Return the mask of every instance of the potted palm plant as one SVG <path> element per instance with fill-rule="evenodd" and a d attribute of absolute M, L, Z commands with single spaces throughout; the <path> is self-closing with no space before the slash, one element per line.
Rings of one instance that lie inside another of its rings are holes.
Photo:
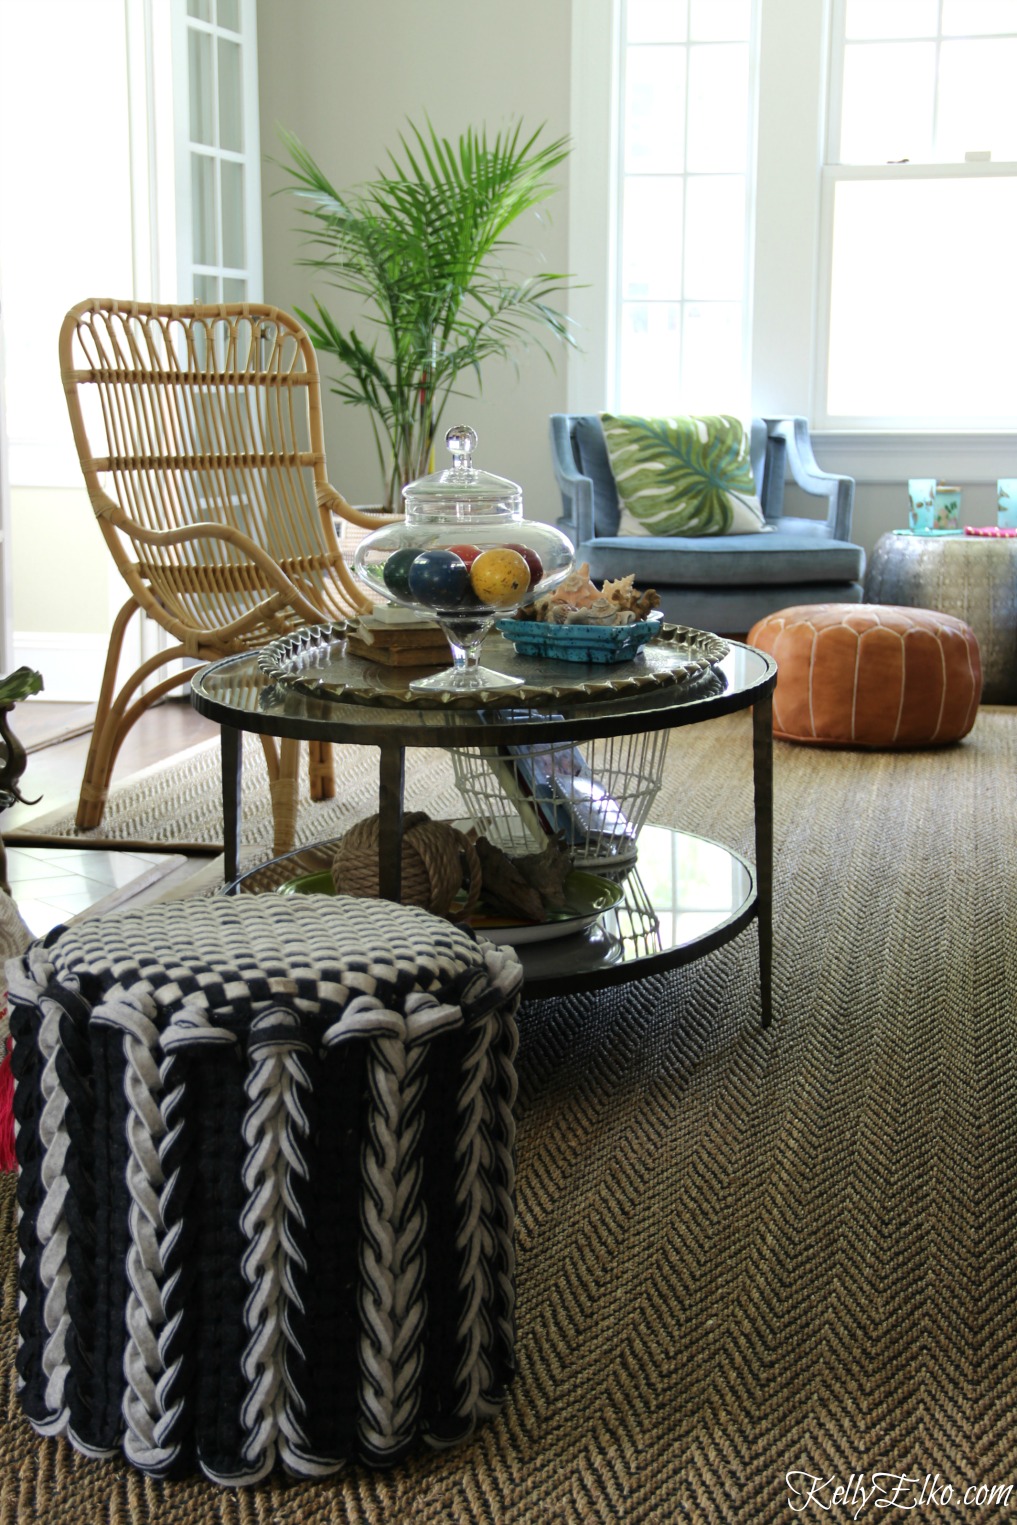
<path fill-rule="evenodd" d="M 540 146 L 540 130 L 525 139 L 518 124 L 489 140 L 485 130 L 464 132 L 454 147 L 428 124 L 400 136 L 402 155 L 389 154 L 389 167 L 350 193 L 337 190 L 302 143 L 287 131 L 280 134 L 292 162 L 283 166 L 304 217 L 310 252 L 300 262 L 320 273 L 329 285 L 363 299 L 367 331 L 341 328 L 317 295 L 315 316 L 296 309 L 317 350 L 341 363 L 331 390 L 369 414 L 383 479 L 385 511 L 399 510 L 401 488 L 430 469 L 433 444 L 446 404 L 466 372 L 479 388 L 483 363 L 492 357 L 510 358 L 531 337 L 550 358 L 549 339 L 572 344 L 568 318 L 552 304 L 570 278 L 556 273 L 523 274 L 517 268 L 523 249 L 507 235 L 515 221 L 547 200 L 556 189 L 551 176 L 570 151 L 565 137 Z"/>

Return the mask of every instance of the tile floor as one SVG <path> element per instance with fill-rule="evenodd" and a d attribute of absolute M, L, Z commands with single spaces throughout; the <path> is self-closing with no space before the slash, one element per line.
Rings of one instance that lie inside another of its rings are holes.
<path fill-rule="evenodd" d="M 91 909 L 129 885 L 141 890 L 181 862 L 177 856 L 157 853 L 49 848 L 25 848 L 9 845 L 7 849 L 7 871 L 12 895 L 22 917 L 34 935 L 42 936 L 53 927 Z"/>

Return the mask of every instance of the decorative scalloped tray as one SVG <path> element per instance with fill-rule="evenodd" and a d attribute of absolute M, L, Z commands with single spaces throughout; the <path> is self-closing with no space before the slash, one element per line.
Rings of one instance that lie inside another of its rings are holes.
<path fill-rule="evenodd" d="M 491 635 L 484 642 L 482 660 L 485 665 L 522 678 L 521 687 L 464 693 L 422 693 L 410 690 L 409 682 L 421 669 L 384 667 L 347 653 L 345 637 L 354 627 L 352 622 L 339 621 L 306 628 L 273 641 L 258 653 L 258 667 L 274 682 L 317 699 L 391 707 L 478 709 L 484 707 L 517 707 L 521 702 L 574 701 L 578 698 L 605 699 L 669 685 L 698 685 L 729 652 L 728 643 L 714 634 L 669 624 L 631 660 L 608 668 L 601 664 L 551 664 L 517 654 L 511 644 L 501 636 Z"/>

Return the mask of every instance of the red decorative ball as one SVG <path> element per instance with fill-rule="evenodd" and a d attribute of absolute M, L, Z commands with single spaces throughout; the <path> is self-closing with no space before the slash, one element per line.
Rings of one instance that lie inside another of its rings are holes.
<path fill-rule="evenodd" d="M 472 544 L 455 544 L 447 548 L 450 552 L 458 556 L 469 569 L 480 554 L 479 548 Z"/>
<path fill-rule="evenodd" d="M 516 551 L 526 563 L 530 574 L 530 589 L 535 588 L 544 575 L 543 564 L 537 552 L 531 548 L 520 543 L 510 543 L 505 548 Z"/>

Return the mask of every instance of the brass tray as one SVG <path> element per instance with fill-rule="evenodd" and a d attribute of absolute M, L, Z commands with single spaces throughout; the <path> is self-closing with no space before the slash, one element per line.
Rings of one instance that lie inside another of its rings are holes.
<path fill-rule="evenodd" d="M 669 686 L 694 686 L 708 678 L 730 649 L 728 643 L 714 634 L 678 625 L 663 625 L 660 634 L 629 661 L 606 667 L 602 664 L 557 663 L 518 655 L 511 643 L 493 632 L 483 641 L 482 664 L 523 679 L 521 687 L 462 693 L 416 692 L 409 688 L 410 680 L 428 669 L 387 667 L 347 653 L 345 637 L 355 626 L 354 622 L 338 621 L 305 628 L 273 641 L 258 653 L 258 667 L 272 682 L 321 700 L 389 707 L 480 709 L 575 700 L 579 698 L 604 699 Z"/>

